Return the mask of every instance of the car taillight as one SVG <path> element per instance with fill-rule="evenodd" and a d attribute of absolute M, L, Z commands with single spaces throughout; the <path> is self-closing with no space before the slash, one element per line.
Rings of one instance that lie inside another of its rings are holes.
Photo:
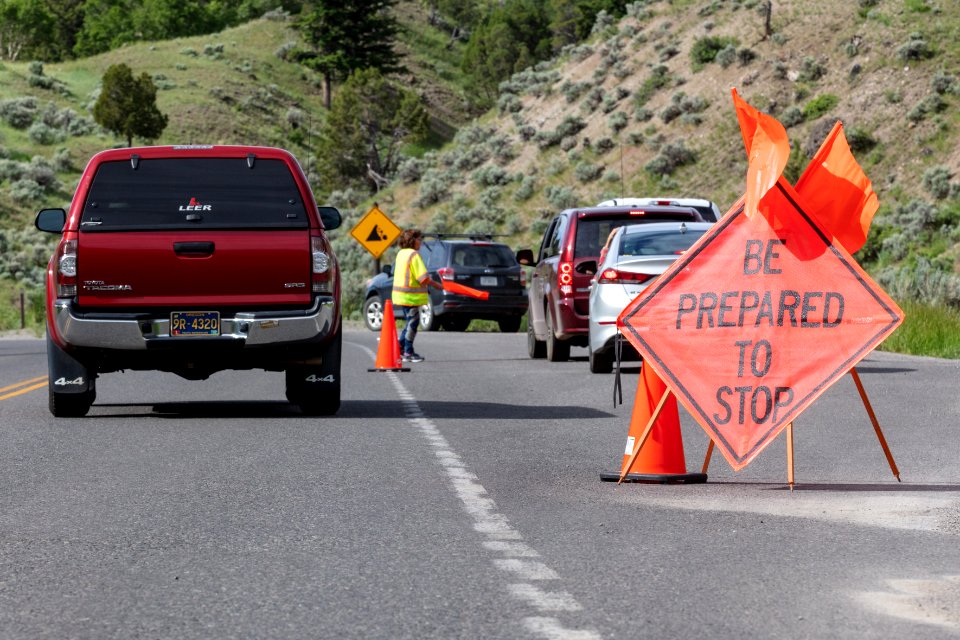
<path fill-rule="evenodd" d="M 57 291 L 58 297 L 72 297 L 77 295 L 77 241 L 73 239 L 61 241 L 57 253 Z"/>
<path fill-rule="evenodd" d="M 324 238 L 319 236 L 313 236 L 311 240 L 312 266 L 312 291 L 315 293 L 323 293 L 328 294 L 333 292 L 334 282 L 334 266 L 326 243 Z"/>
<path fill-rule="evenodd" d="M 454 280 L 454 270 L 449 267 L 444 267 L 439 269 L 438 269 L 437 273 L 441 279 L 446 280 Z"/>
<path fill-rule="evenodd" d="M 526 287 L 527 285 L 526 271 L 525 269 L 521 269 L 520 274 L 520 283 L 521 287 Z"/>
<path fill-rule="evenodd" d="M 600 275 L 598 279 L 598 283 L 603 284 L 634 284 L 646 282 L 654 277 L 654 275 L 648 274 L 619 271 L 614 268 L 606 268 Z"/>
<path fill-rule="evenodd" d="M 558 269 L 558 283 L 559 289 L 562 295 L 571 295 L 573 292 L 573 264 L 569 262 L 560 262 Z"/>

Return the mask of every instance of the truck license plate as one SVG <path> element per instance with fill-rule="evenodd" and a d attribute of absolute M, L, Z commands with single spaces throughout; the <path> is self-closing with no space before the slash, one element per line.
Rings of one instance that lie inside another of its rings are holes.
<path fill-rule="evenodd" d="M 496 276 L 480 276 L 480 286 L 497 286 L 498 280 Z"/>
<path fill-rule="evenodd" d="M 170 322 L 170 336 L 220 336 L 220 319 L 219 312 L 213 311 L 183 311 L 171 313 Z"/>

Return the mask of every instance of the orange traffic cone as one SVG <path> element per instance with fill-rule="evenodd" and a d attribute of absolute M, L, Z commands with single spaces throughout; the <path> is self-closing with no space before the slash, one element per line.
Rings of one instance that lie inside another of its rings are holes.
<path fill-rule="evenodd" d="M 410 371 L 410 367 L 403 367 L 393 311 L 392 301 L 388 298 L 383 304 L 383 317 L 378 350 L 374 368 L 370 368 L 367 372 L 392 371 Z"/>
<path fill-rule="evenodd" d="M 680 430 L 678 409 L 676 399 L 671 393 L 664 403 L 648 436 L 631 464 L 638 442 L 667 391 L 666 385 L 651 367 L 643 364 L 631 418 L 626 447 L 620 472 L 614 473 L 600 473 L 602 481 L 620 481 L 622 476 L 624 482 L 671 483 L 705 483 L 708 477 L 703 473 L 687 473 Z"/>

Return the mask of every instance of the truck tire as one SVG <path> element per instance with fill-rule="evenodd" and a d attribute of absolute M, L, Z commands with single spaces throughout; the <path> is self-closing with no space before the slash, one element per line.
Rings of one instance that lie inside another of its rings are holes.
<path fill-rule="evenodd" d="M 287 367 L 285 372 L 286 396 L 289 402 L 296 404 L 305 415 L 314 416 L 328 416 L 336 414 L 341 405 L 341 375 L 342 326 L 328 344 L 321 365 L 292 365 Z"/>
<path fill-rule="evenodd" d="M 56 417 L 85 417 L 96 398 L 95 375 L 84 365 L 62 349 L 53 341 L 48 332 L 46 337 L 48 362 L 48 404 L 51 414 Z"/>

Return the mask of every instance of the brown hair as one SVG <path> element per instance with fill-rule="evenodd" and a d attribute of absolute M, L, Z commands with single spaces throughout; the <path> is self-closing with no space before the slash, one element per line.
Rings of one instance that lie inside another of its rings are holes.
<path fill-rule="evenodd" d="M 416 241 L 422 239 L 422 232 L 418 229 L 407 229 L 402 232 L 399 239 L 399 245 L 401 249 L 414 248 Z"/>

